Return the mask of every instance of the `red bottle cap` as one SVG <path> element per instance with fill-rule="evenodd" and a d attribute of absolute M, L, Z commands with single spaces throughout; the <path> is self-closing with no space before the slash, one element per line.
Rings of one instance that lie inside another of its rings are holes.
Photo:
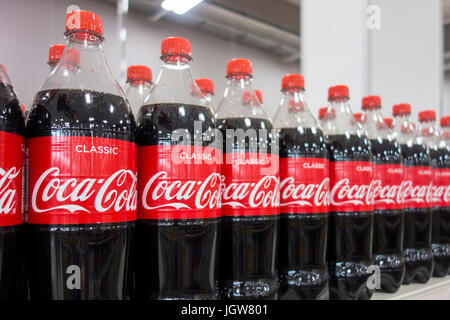
<path fill-rule="evenodd" d="M 24 104 L 21 104 L 21 107 L 22 113 L 25 113 L 26 108 Z"/>
<path fill-rule="evenodd" d="M 131 81 L 132 80 L 143 80 L 147 81 L 152 82 L 152 72 L 150 68 L 146 66 L 142 65 L 133 65 L 128 67 L 127 72 L 127 82 Z"/>
<path fill-rule="evenodd" d="M 7 72 L 6 67 L 2 64 L 0 64 L 0 67 L 5 71 L 3 72 Z"/>
<path fill-rule="evenodd" d="M 418 118 L 419 122 L 426 121 L 432 121 L 436 120 L 436 112 L 433 110 L 425 110 L 418 113 Z"/>
<path fill-rule="evenodd" d="M 293 89 L 304 89 L 304 78 L 302 75 L 298 74 L 288 74 L 282 77 L 282 90 Z"/>
<path fill-rule="evenodd" d="M 449 127 L 450 125 L 450 116 L 445 116 L 441 118 L 440 123 L 441 127 Z"/>
<path fill-rule="evenodd" d="M 239 59 L 233 59 L 227 62 L 227 69 L 226 71 L 228 76 L 235 74 L 241 74 L 252 75 L 252 64 L 250 60 L 246 59 L 241 59 L 237 58 Z"/>
<path fill-rule="evenodd" d="M 328 110 L 328 107 L 323 107 L 319 109 L 319 119 L 323 119 L 326 115 Z"/>
<path fill-rule="evenodd" d="M 170 37 L 163 39 L 163 40 L 161 44 L 161 54 L 162 56 L 167 55 L 171 55 L 175 56 L 178 55 L 185 56 L 191 58 L 192 51 L 190 42 L 186 39 L 181 37 Z"/>
<path fill-rule="evenodd" d="M 256 88 L 255 93 L 258 99 L 261 104 L 263 103 L 263 96 L 261 91 L 257 89 Z"/>
<path fill-rule="evenodd" d="M 380 97 L 375 95 L 370 95 L 372 96 L 367 96 L 362 99 L 362 108 L 363 110 L 367 110 L 377 108 L 381 108 L 381 99 Z"/>
<path fill-rule="evenodd" d="M 356 121 L 361 122 L 362 118 L 362 113 L 354 113 L 353 115 L 356 120 Z"/>
<path fill-rule="evenodd" d="M 58 45 L 54 45 L 50 46 L 49 50 L 48 63 L 57 63 L 60 59 L 64 51 L 65 47 L 65 45 L 57 44 Z"/>
<path fill-rule="evenodd" d="M 195 79 L 197 85 L 200 89 L 202 93 L 205 93 L 214 94 L 214 84 L 212 80 L 207 78 L 199 78 Z"/>
<path fill-rule="evenodd" d="M 394 116 L 409 115 L 411 114 L 411 105 L 407 103 L 401 103 L 393 106 L 393 114 Z"/>
<path fill-rule="evenodd" d="M 103 35 L 103 26 L 101 18 L 96 14 L 92 12 L 86 11 L 71 11 L 66 16 L 66 32 L 71 31 L 79 30 L 80 31 L 85 31 L 95 33 L 101 36 Z"/>
<path fill-rule="evenodd" d="M 391 118 L 384 118 L 384 121 L 386 125 L 390 128 L 394 127 L 393 126 L 393 119 Z"/>
<path fill-rule="evenodd" d="M 328 91 L 328 99 L 331 100 L 342 98 L 347 99 L 349 98 L 349 89 L 347 86 L 343 85 L 338 85 L 336 86 L 330 87 Z"/>

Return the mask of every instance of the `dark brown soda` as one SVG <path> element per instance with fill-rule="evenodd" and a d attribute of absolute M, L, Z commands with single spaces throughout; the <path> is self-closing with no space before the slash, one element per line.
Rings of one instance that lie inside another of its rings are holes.
<path fill-rule="evenodd" d="M 405 269 L 405 262 L 403 256 L 403 243 L 404 215 L 403 210 L 380 210 L 374 209 L 374 216 L 373 251 L 373 257 L 374 263 L 380 267 L 381 275 L 381 290 L 392 293 L 397 291 L 403 280 Z M 399 144 L 393 140 L 385 139 L 374 139 L 370 141 L 371 143 L 373 158 L 373 165 L 385 164 L 402 165 L 402 160 L 401 153 Z"/>
<path fill-rule="evenodd" d="M 209 218 L 207 219 L 167 219 L 161 220 L 139 219 L 137 225 L 136 293 L 139 300 L 161 299 L 168 300 L 191 300 L 218 299 L 217 266 L 220 218 Z M 138 146 L 163 145 L 177 145 L 178 141 L 172 141 L 172 131 L 179 129 L 184 129 L 188 131 L 192 139 L 194 139 L 194 121 L 200 121 L 202 125 L 203 146 L 209 146 L 214 140 L 215 121 L 209 108 L 194 105 L 172 104 L 157 104 L 142 106 L 139 112 L 137 138 Z M 146 164 L 140 163 L 140 167 Z"/>
<path fill-rule="evenodd" d="M 221 299 L 229 300 L 278 299 L 279 291 L 277 260 L 279 215 L 267 215 L 265 216 L 222 216 L 221 244 L 219 264 L 219 282 Z M 269 120 L 250 118 L 228 118 L 226 119 L 217 119 L 217 126 L 224 138 L 224 153 L 232 150 L 227 150 L 226 141 L 226 129 L 232 129 L 255 130 L 256 134 L 255 139 L 247 138 L 243 142 L 243 148 L 233 140 L 232 152 L 247 152 L 251 150 L 255 151 L 265 147 L 264 152 L 271 153 L 273 140 L 272 133 L 273 126 Z M 268 136 L 264 137 L 260 135 L 259 129 L 266 129 Z M 263 140 L 265 145 L 260 144 Z"/>
<path fill-rule="evenodd" d="M 326 249 L 328 226 L 328 213 L 307 213 L 289 214 L 283 213 L 283 207 L 280 207 L 280 218 L 279 268 L 280 286 L 280 299 L 292 300 L 301 299 L 328 299 L 329 295 L 328 286 L 328 270 L 326 262 Z M 327 158 L 327 150 L 321 129 L 301 128 L 284 128 L 279 131 L 280 158 Z"/>
<path fill-rule="evenodd" d="M 370 299 L 374 290 L 367 287 L 367 281 L 370 275 L 368 268 L 373 264 L 372 255 L 373 225 L 373 211 L 361 212 L 344 212 L 334 211 L 331 207 L 330 211 L 327 253 L 328 264 L 330 275 L 330 299 L 362 299 L 360 300 Z M 370 142 L 366 137 L 354 134 L 350 135 L 332 135 L 327 137 L 327 145 L 329 158 L 330 162 L 335 161 L 364 161 L 371 162 L 372 158 Z"/>
<path fill-rule="evenodd" d="M 132 252 L 134 244 L 135 222 L 61 225 L 27 224 L 28 271 L 30 280 L 30 295 L 32 300 L 117 300 L 130 299 L 132 295 Z M 32 109 L 26 125 L 26 133 L 27 139 L 46 136 L 87 136 L 123 140 L 135 143 L 135 122 L 128 105 L 123 98 L 110 94 L 88 90 L 59 89 L 38 92 L 35 97 Z M 69 289 L 66 283 L 68 275 L 67 268 L 71 265 L 79 266 L 81 273 L 81 289 Z"/>
<path fill-rule="evenodd" d="M 409 208 L 405 207 L 404 212 L 405 221 L 404 236 L 404 256 L 406 264 L 406 269 L 403 284 L 408 284 L 414 281 L 421 283 L 427 282 L 431 276 L 433 268 L 433 256 L 431 246 L 432 216 L 431 208 Z M 401 146 L 404 168 L 410 166 L 421 166 L 430 167 L 431 164 L 428 150 L 425 146 L 417 144 L 408 145 L 403 143 Z"/>

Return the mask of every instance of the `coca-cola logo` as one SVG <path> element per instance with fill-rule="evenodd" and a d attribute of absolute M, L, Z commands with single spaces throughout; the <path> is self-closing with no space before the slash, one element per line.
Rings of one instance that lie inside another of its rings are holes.
<path fill-rule="evenodd" d="M 247 208 L 247 207 L 254 208 L 262 207 L 260 208 L 277 207 L 279 204 L 279 180 L 277 176 L 262 176 L 258 182 L 232 182 L 227 185 L 225 183 L 225 176 L 221 176 L 222 186 L 222 206 L 230 206 L 234 208 L 240 208 L 238 207 Z"/>
<path fill-rule="evenodd" d="M 311 207 L 316 206 L 318 207 L 323 206 L 329 206 L 329 184 L 330 180 L 328 177 L 324 179 L 318 184 L 295 184 L 295 179 L 292 177 L 286 177 L 280 184 L 280 189 L 281 201 L 280 206 L 288 206 L 292 205 L 307 206 Z"/>
<path fill-rule="evenodd" d="M 374 204 L 380 203 L 393 204 L 397 203 L 398 204 L 402 204 L 402 196 L 401 185 L 383 185 L 382 179 L 373 180 L 373 183 L 372 183 L 374 191 L 373 192 L 374 199 Z"/>
<path fill-rule="evenodd" d="M 331 204 L 335 206 L 342 206 L 350 204 L 356 206 L 369 206 L 373 204 L 373 189 L 372 184 L 367 185 L 363 184 L 360 185 L 351 183 L 349 178 L 345 178 L 336 182 L 333 187 L 330 194 L 331 200 Z"/>
<path fill-rule="evenodd" d="M 78 211 L 89 213 L 93 213 L 94 209 L 97 213 L 102 213 L 111 210 L 115 212 L 136 210 L 137 202 L 137 175 L 130 170 L 122 169 L 115 172 L 106 179 L 98 178 L 84 178 L 86 179 L 60 177 L 60 168 L 56 167 L 52 167 L 43 172 L 34 184 L 31 197 L 31 206 L 34 212 L 41 213 L 57 210 L 65 210 L 71 213 Z M 37 203 L 49 205 L 47 207 L 39 207 Z"/>
<path fill-rule="evenodd" d="M 432 183 L 425 185 L 415 185 L 412 180 L 405 180 L 402 184 L 402 190 L 405 203 L 406 202 L 413 202 L 419 204 L 431 203 L 432 198 Z"/>
<path fill-rule="evenodd" d="M 434 203 L 441 204 L 450 202 L 450 185 L 436 185 L 438 186 L 433 185 L 432 188 L 431 195 L 432 193 L 432 202 Z"/>
<path fill-rule="evenodd" d="M 17 191 L 15 187 L 16 185 L 14 181 L 19 175 L 22 170 L 15 167 L 10 167 L 7 171 L 0 167 L 0 214 L 12 214 L 16 213 L 15 207 L 16 205 Z"/>
<path fill-rule="evenodd" d="M 141 202 L 143 207 L 148 210 L 152 210 L 167 207 L 178 209 L 208 209 L 219 208 L 220 204 L 220 173 L 212 173 L 204 180 L 194 180 L 168 179 L 168 173 L 165 171 L 159 171 L 149 178 L 142 192 Z"/>

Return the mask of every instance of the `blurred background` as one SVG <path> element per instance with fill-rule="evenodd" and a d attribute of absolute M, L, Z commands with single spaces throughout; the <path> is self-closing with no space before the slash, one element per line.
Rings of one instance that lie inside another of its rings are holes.
<path fill-rule="evenodd" d="M 211 0 L 171 0 L 162 7 L 163 0 L 0 0 L 0 32 L 3 44 L 0 53 L 0 63 L 5 65 L 21 101 L 28 107 L 47 75 L 48 47 L 63 42 L 65 14 L 69 6 L 77 6 L 81 9 L 93 11 L 100 15 L 104 23 L 105 51 L 109 64 L 117 80 L 124 86 L 127 65 L 142 64 L 151 67 L 155 80 L 160 68 L 160 41 L 167 36 L 182 36 L 190 40 L 193 48 L 193 71 L 195 77 L 209 77 L 215 82 L 217 103 L 221 100 L 225 86 L 225 65 L 230 58 L 251 58 L 254 68 L 254 88 L 263 91 L 265 105 L 270 115 L 274 114 L 280 99 L 281 77 L 287 73 L 301 73 L 305 76 L 307 96 L 311 110 L 316 116 L 318 109 L 326 104 L 328 86 L 339 84 L 349 85 L 353 112 L 359 111 L 361 98 L 369 93 L 382 96 L 385 116 L 391 115 L 392 105 L 401 102 L 411 102 L 414 116 L 422 109 L 435 109 L 439 116 L 450 114 L 450 0 Z M 177 3 L 199 2 L 184 14 L 175 13 Z"/>

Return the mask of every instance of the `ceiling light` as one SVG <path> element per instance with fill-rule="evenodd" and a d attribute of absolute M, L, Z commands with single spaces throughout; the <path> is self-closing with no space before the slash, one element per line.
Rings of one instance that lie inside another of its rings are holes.
<path fill-rule="evenodd" d="M 175 12 L 175 13 L 180 15 L 185 13 L 198 4 L 204 0 L 166 0 L 161 3 L 161 7 L 166 10 Z"/>

